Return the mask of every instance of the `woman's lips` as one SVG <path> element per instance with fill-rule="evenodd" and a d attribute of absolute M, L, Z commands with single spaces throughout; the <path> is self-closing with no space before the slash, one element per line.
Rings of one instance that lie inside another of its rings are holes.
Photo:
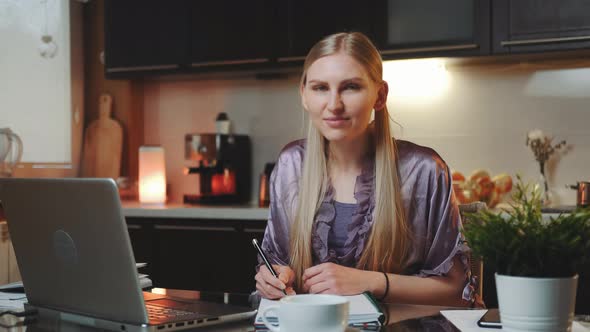
<path fill-rule="evenodd" d="M 340 128 L 346 126 L 349 120 L 348 118 L 332 117 L 334 118 L 325 118 L 324 120 L 327 125 L 332 128 Z"/>

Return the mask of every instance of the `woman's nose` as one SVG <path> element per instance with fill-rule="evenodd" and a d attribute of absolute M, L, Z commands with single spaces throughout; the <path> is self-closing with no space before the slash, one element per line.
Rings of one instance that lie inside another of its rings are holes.
<path fill-rule="evenodd" d="M 335 92 L 330 95 L 330 99 L 329 99 L 327 107 L 330 112 L 339 112 L 343 110 L 344 109 L 341 97 L 339 93 Z"/>

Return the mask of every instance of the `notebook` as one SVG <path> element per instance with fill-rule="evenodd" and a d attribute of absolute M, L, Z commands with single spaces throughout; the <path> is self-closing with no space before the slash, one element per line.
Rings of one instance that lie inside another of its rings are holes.
<path fill-rule="evenodd" d="M 355 295 L 343 296 L 350 301 L 349 310 L 349 325 L 355 327 L 359 327 L 380 326 L 384 320 L 384 316 L 382 311 L 373 297 L 370 293 L 367 292 Z M 260 314 L 266 307 L 274 305 L 280 305 L 280 301 L 276 300 L 269 300 L 263 298 L 260 303 L 255 321 L 255 325 L 258 327 L 263 327 L 264 325 L 262 318 Z M 279 321 L 277 317 L 272 315 L 275 313 L 271 311 L 271 312 L 267 314 L 267 319 L 272 323 L 276 322 L 278 327 Z"/>
<path fill-rule="evenodd" d="M 188 301 L 141 291 L 136 265 L 115 182 L 111 179 L 32 179 L 0 178 L 0 200 L 5 212 L 29 306 L 38 309 L 40 317 L 46 316 L 109 330 L 128 331 L 159 331 L 176 330 L 245 319 L 255 316 L 256 310 L 247 306 L 240 306 L 202 301 Z"/>

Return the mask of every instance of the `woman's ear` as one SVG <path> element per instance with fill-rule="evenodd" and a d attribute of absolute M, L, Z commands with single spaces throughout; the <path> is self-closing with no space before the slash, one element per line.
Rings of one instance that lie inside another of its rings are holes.
<path fill-rule="evenodd" d="M 377 99 L 374 106 L 374 110 L 377 111 L 383 110 L 385 108 L 387 100 L 388 92 L 389 91 L 387 82 L 383 80 L 377 92 Z"/>

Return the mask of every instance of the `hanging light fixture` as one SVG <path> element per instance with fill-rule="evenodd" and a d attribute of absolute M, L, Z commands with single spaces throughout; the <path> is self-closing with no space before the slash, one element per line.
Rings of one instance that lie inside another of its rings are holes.
<path fill-rule="evenodd" d="M 41 0 L 42 3 L 44 3 L 44 16 L 45 18 L 43 35 L 41 37 L 41 42 L 38 47 L 38 51 L 42 57 L 48 59 L 52 58 L 56 55 L 57 51 L 57 45 L 48 31 L 48 0 Z"/>

